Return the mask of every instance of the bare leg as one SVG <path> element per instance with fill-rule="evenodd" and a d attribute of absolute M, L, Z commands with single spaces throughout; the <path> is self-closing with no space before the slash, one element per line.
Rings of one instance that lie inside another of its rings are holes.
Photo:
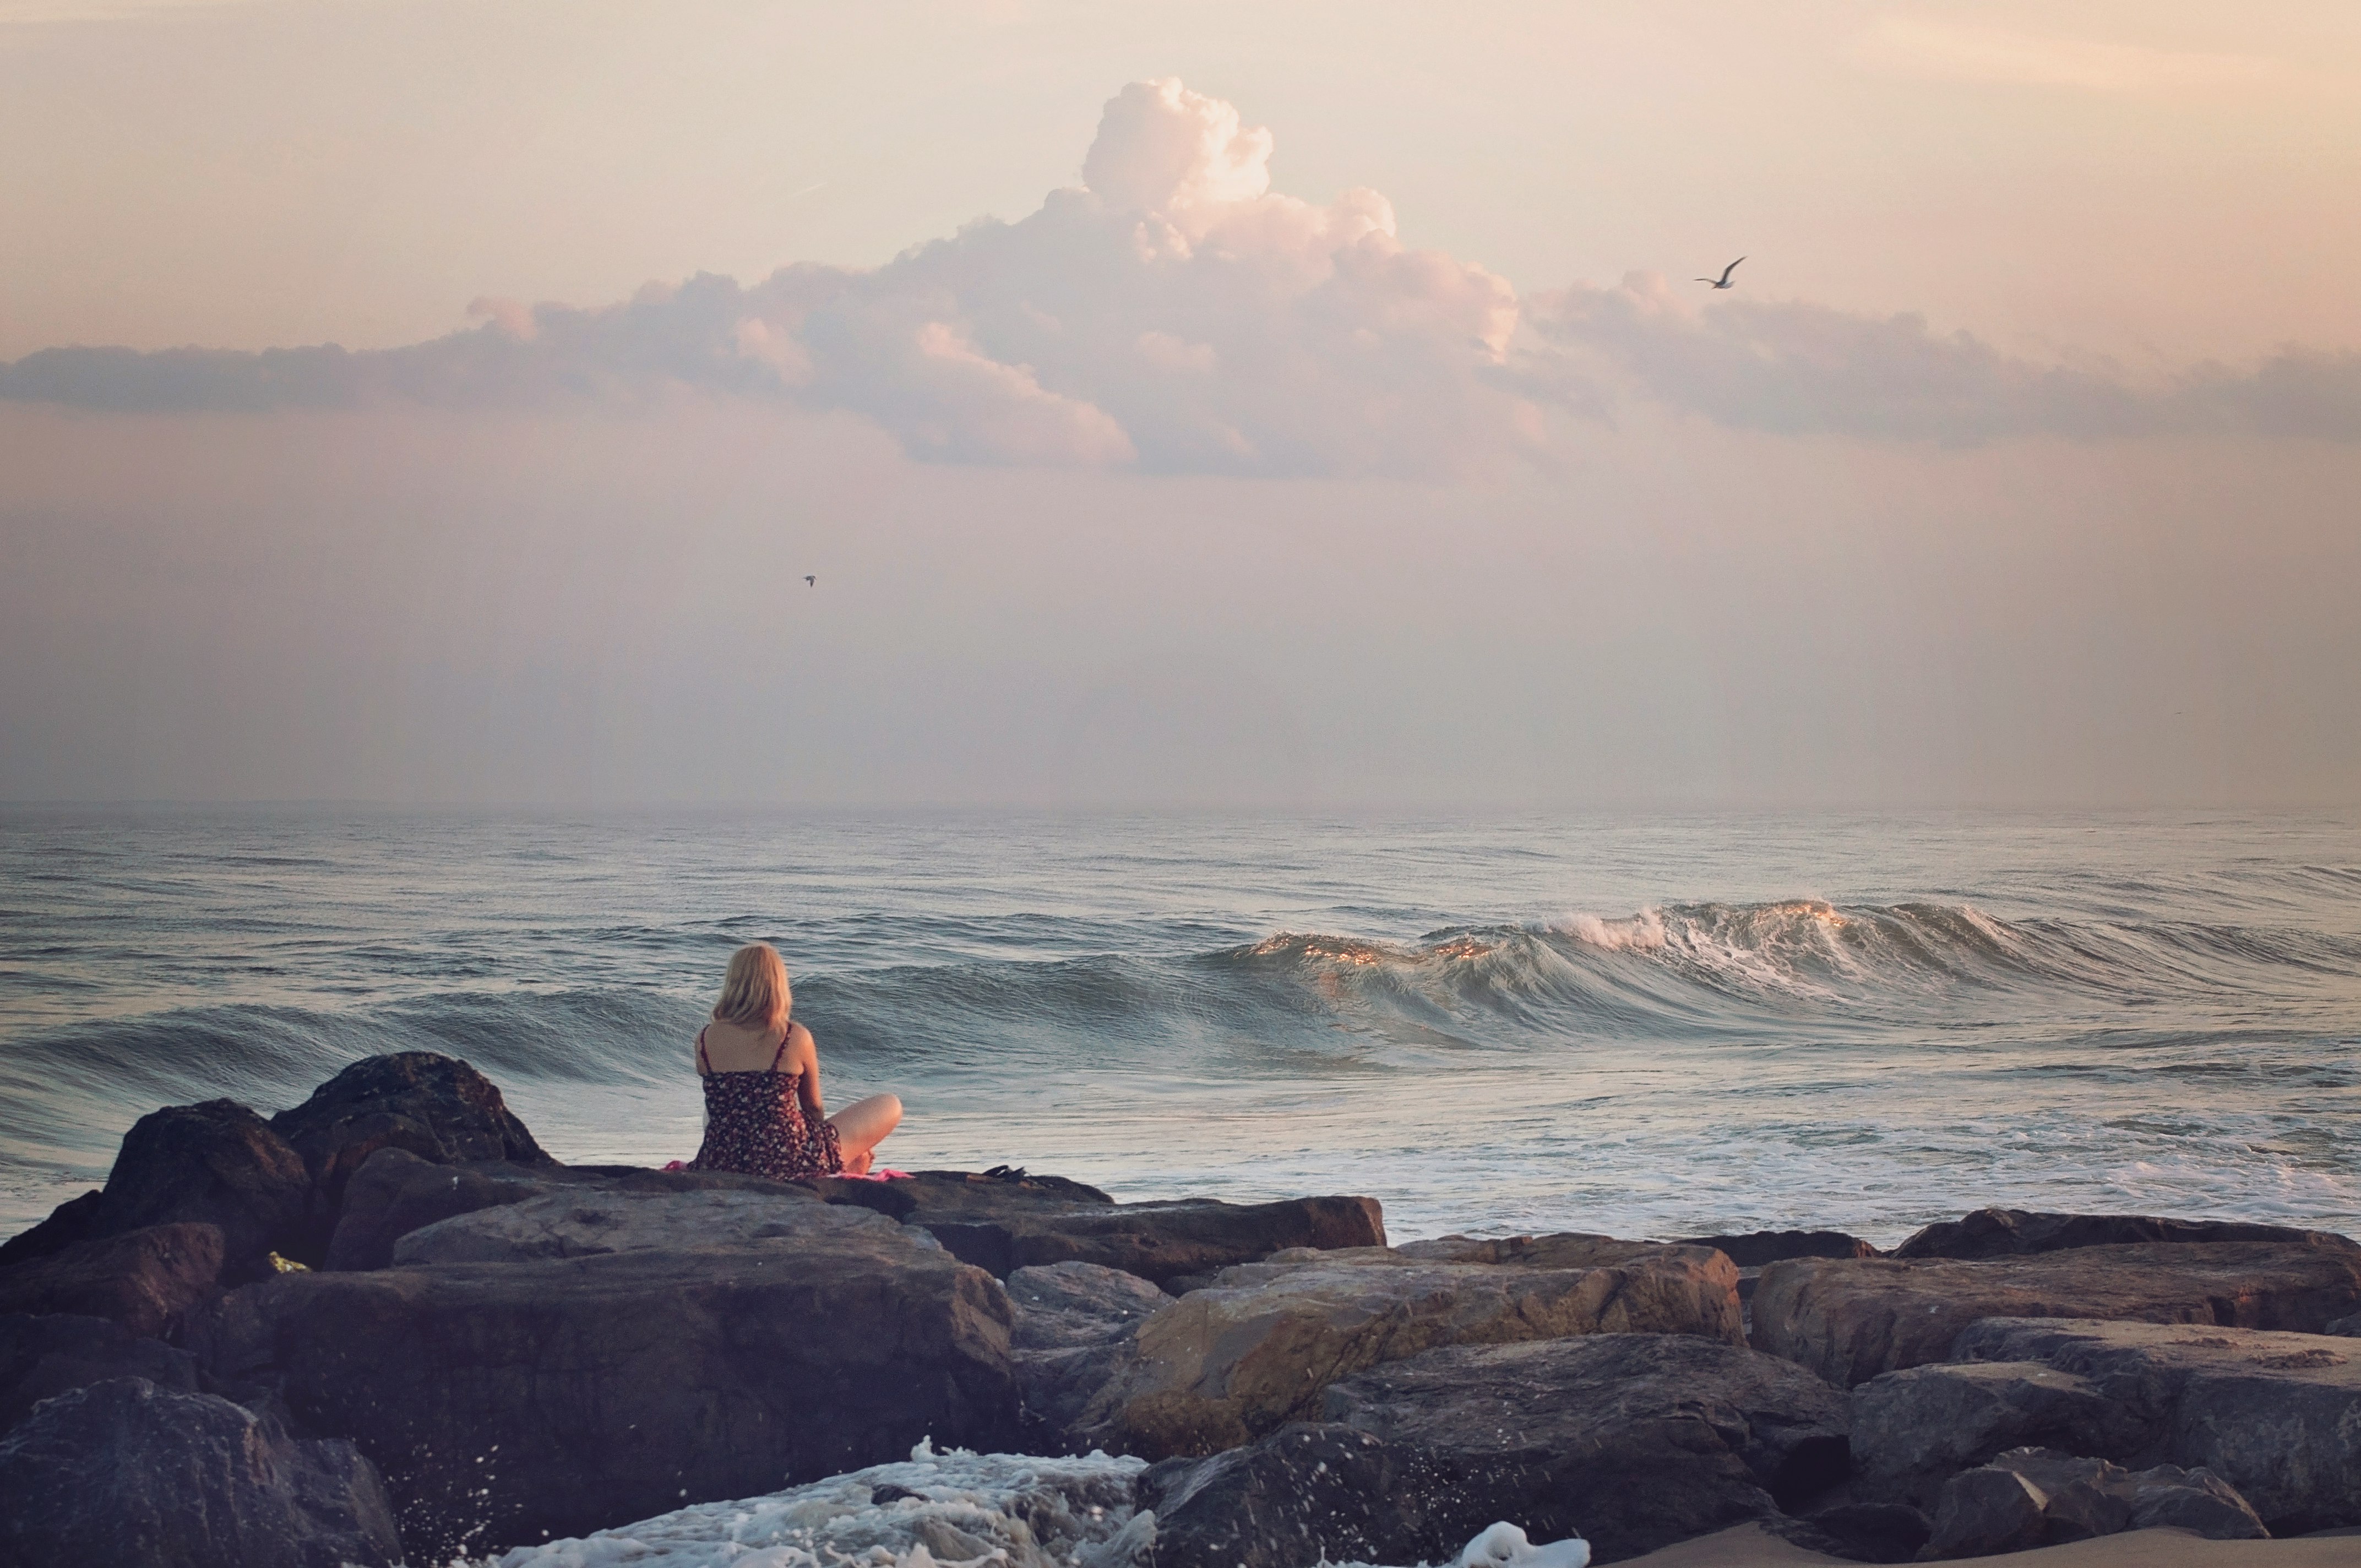
<path fill-rule="evenodd" d="M 872 1167 L 875 1146 L 895 1130 L 903 1115 L 903 1106 L 897 1096 L 891 1093 L 880 1093 L 857 1101 L 829 1116 L 829 1121 L 837 1128 L 845 1173 L 864 1175 Z"/>

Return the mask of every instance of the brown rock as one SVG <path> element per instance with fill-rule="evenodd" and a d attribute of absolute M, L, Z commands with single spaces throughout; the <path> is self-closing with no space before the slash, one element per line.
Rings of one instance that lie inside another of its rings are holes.
<path fill-rule="evenodd" d="M 137 1376 L 168 1391 L 196 1392 L 199 1387 L 194 1360 L 184 1351 L 133 1333 L 115 1321 L 78 1314 L 0 1315 L 0 1433 L 16 1425 L 40 1401 L 71 1389 L 114 1378 Z"/>
<path fill-rule="evenodd" d="M 139 1336 L 159 1337 L 174 1326 L 188 1309 L 217 1290 L 224 1265 L 224 1245 L 221 1229 L 210 1223 L 182 1223 L 154 1226 L 74 1245 L 57 1254 L 0 1272 L 0 1312 L 69 1313 L 111 1320 Z"/>
<path fill-rule="evenodd" d="M 1609 1266 L 1559 1268 L 1427 1262 L 1384 1251 L 1295 1254 L 1224 1271 L 1216 1288 L 1191 1292 L 1151 1317 L 1121 1346 L 1106 1385 L 1089 1403 L 1077 1438 L 1147 1457 L 1209 1453 L 1251 1441 L 1288 1421 L 1315 1418 L 1323 1387 L 1367 1368 L 1441 1347 L 1622 1332 L 1694 1334 L 1735 1343 L 1739 1339 L 1734 1269 L 1725 1256 L 1704 1249 L 1652 1246 Z"/>
<path fill-rule="evenodd" d="M 1977 1260 L 2085 1247 L 2142 1244 L 2182 1244 L 2245 1241 L 2354 1249 L 2354 1241 L 2334 1234 L 2244 1222 L 2191 1221 L 2158 1217 L 2055 1213 L 1987 1207 L 1953 1221 L 1927 1225 L 1901 1244 L 1888 1255 L 1907 1259 L 1941 1258 Z"/>
<path fill-rule="evenodd" d="M 1986 1260 L 1788 1260 L 1765 1268 L 1752 1302 L 1753 1347 L 1796 1361 L 1848 1387 L 1884 1373 L 1950 1358 L 1952 1343 L 1970 1323 L 1993 1317 L 2081 1318 L 2226 1325 L 2311 1332 L 2361 1306 L 2361 1251 L 2263 1241 L 2097 1246 Z"/>

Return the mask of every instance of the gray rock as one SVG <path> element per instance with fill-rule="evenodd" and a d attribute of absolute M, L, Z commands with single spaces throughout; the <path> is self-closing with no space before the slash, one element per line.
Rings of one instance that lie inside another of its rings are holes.
<path fill-rule="evenodd" d="M 1844 1395 L 1798 1367 L 1708 1337 L 1617 1333 L 1488 1346 L 1446 1348 L 1384 1365 L 1332 1386 L 1323 1399 L 1323 1419 L 1378 1437 L 1414 1482 L 1420 1525 L 1435 1556 L 1499 1519 L 1519 1523 L 1536 1541 L 1584 1534 L 1606 1563 L 1751 1519 L 1767 1519 L 1843 1480 L 1848 1464 Z"/>
<path fill-rule="evenodd" d="M 1479 1526 L 1460 1528 L 1468 1509 L 1450 1507 L 1450 1490 L 1422 1471 L 1415 1459 L 1369 1433 L 1339 1424 L 1294 1423 L 1254 1444 L 1201 1459 L 1173 1459 L 1150 1467 L 1137 1483 L 1140 1507 L 1155 1511 L 1154 1568 L 1307 1568 L 1328 1563 L 1423 1563 L 1447 1560 Z"/>
<path fill-rule="evenodd" d="M 1147 1280 L 1128 1272 L 1089 1264 L 1072 1262 L 1020 1268 L 1010 1274 L 1005 1283 L 1016 1314 L 1011 1344 L 1023 1350 L 1059 1350 L 1109 1343 L 1176 1299 Z"/>
<path fill-rule="evenodd" d="M 111 1378 L 139 1377 L 167 1391 L 195 1392 L 200 1388 L 195 1364 L 187 1352 L 132 1333 L 115 1321 L 88 1315 L 0 1315 L 0 1432 L 15 1426 L 40 1399 Z"/>
<path fill-rule="evenodd" d="M 2132 1492 L 2131 1529 L 2173 1528 L 2214 1540 L 2262 1539 L 2270 1533 L 2248 1502 L 2227 1483 L 2202 1467 L 2188 1471 L 2176 1466 L 2163 1465 L 2127 1475 Z"/>
<path fill-rule="evenodd" d="M 137 1563 L 160 1568 L 334 1568 L 347 1563 L 371 1568 L 401 1562 L 402 1548 L 377 1472 L 346 1442 L 293 1441 L 274 1422 L 216 1397 L 162 1389 L 142 1378 L 103 1381 L 50 1398 L 0 1442 L 0 1494 L 10 1500 L 0 1515 L 0 1568 L 46 1568 L 71 1563 Z"/>
<path fill-rule="evenodd" d="M 1946 1258 L 1972 1260 L 2023 1255 L 2081 1247 L 2149 1244 L 2177 1245 L 2245 1241 L 2355 1249 L 2356 1243 L 2334 1234 L 2244 1222 L 2191 1221 L 2159 1217 L 2052 1213 L 1991 1207 L 1974 1212 L 1959 1220 L 1930 1224 L 1905 1240 L 1888 1255 L 1904 1259 Z"/>
<path fill-rule="evenodd" d="M 2097 1246 L 1982 1260 L 1789 1260 L 1766 1266 L 1753 1298 L 1751 1342 L 1755 1348 L 1795 1360 L 1848 1387 L 1884 1373 L 1952 1358 L 1951 1343 L 1971 1323 L 1986 1318 L 2072 1318 L 2210 1324 L 2312 1332 L 2361 1307 L 2361 1250 L 2274 1242 L 2217 1242 Z"/>
<path fill-rule="evenodd" d="M 393 1247 L 393 1266 L 534 1261 L 634 1251 L 662 1251 L 860 1233 L 890 1236 L 899 1245 L 929 1249 L 933 1240 L 866 1210 L 828 1205 L 799 1190 L 774 1186 L 772 1191 L 700 1190 L 648 1194 L 558 1189 L 511 1204 L 489 1208 L 428 1224 L 403 1236 Z"/>
<path fill-rule="evenodd" d="M 1425 1262 L 1380 1249 L 1281 1253 L 1268 1261 L 1225 1269 L 1214 1288 L 1193 1291 L 1150 1317 L 1120 1346 L 1105 1387 L 1091 1399 L 1075 1440 L 1154 1459 L 1234 1448 L 1290 1421 L 1318 1418 L 1323 1389 L 1340 1377 L 1438 1347 L 1622 1332 L 1697 1334 L 1733 1343 L 1739 1337 L 1734 1269 L 1724 1255 L 1703 1249 L 1653 1246 L 1619 1254 L 1628 1261 L 1602 1266 L 1554 1268 Z"/>
<path fill-rule="evenodd" d="M 2224 1328 L 2125 1322 L 1993 1320 L 1979 1322 L 1961 1335 L 1956 1351 L 1964 1358 L 2039 1362 L 2078 1376 L 2141 1421 L 2148 1436 L 2143 1444 L 2101 1455 L 2130 1464 L 2202 1468 L 2235 1490 L 2276 1536 L 2361 1523 L 2361 1349 L 2339 1338 Z"/>
<path fill-rule="evenodd" d="M 2044 1543 L 2048 1497 L 2037 1486 L 2011 1470 L 1980 1466 L 1955 1477 L 1944 1486 L 1934 1518 L 1931 1538 L 1919 1553 L 1921 1561 L 1937 1561 L 1996 1554 L 2030 1549 Z"/>
<path fill-rule="evenodd" d="M 785 1200 L 777 1214 L 826 1218 L 781 1239 L 621 1250 L 564 1257 L 294 1275 L 234 1291 L 191 1316 L 186 1335 L 204 1371 L 242 1393 L 276 1395 L 305 1430 L 353 1439 L 383 1472 L 411 1551 L 423 1562 L 588 1532 L 701 1501 L 746 1497 L 902 1457 L 918 1441 L 1005 1452 L 1016 1438 L 1016 1396 L 1007 1347 L 1012 1311 L 999 1282 L 883 1217 Z"/>
<path fill-rule="evenodd" d="M 119 1323 L 134 1334 L 155 1337 L 170 1331 L 192 1306 L 218 1290 L 225 1249 L 220 1228 L 209 1223 L 178 1222 L 79 1243 L 58 1253 L 0 1271 L 0 1312 L 40 1314 L 67 1313 L 104 1318 Z"/>
<path fill-rule="evenodd" d="M 1321 1197 L 1246 1205 L 1206 1200 L 1153 1203 L 1047 1202 L 1028 1198 L 997 1212 L 914 1213 L 904 1223 L 928 1230 L 953 1254 L 1004 1278 L 1017 1268 L 1075 1261 L 1122 1269 L 1162 1286 L 1177 1278 L 1259 1259 L 1287 1248 L 1328 1249 L 1383 1245 L 1382 1211 L 1374 1198 Z M 889 1190 L 900 1183 L 869 1184 Z"/>
<path fill-rule="evenodd" d="M 2147 1421 L 2079 1376 L 2037 1362 L 1972 1362 L 1926 1365 L 1880 1376 L 1850 1391 L 1850 1420 L 1854 1476 L 1877 1494 L 1927 1506 L 1949 1476 L 2019 1446 L 2049 1447 L 2077 1453 L 2121 1454 L 2138 1451 L 2151 1437 Z"/>
<path fill-rule="evenodd" d="M 1759 1268 L 1772 1263 L 1797 1257 L 1868 1258 L 1880 1255 L 1878 1249 L 1864 1240 L 1841 1232 L 1789 1230 L 1685 1238 L 1680 1245 L 1711 1247 L 1725 1252 L 1741 1269 Z"/>

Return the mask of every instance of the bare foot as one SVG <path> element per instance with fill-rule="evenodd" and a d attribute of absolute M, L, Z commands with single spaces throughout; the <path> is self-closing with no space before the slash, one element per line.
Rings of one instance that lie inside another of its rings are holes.
<path fill-rule="evenodd" d="M 844 1158 L 840 1173 L 847 1175 L 865 1175 L 870 1171 L 874 1158 L 874 1151 L 862 1151 Z"/>

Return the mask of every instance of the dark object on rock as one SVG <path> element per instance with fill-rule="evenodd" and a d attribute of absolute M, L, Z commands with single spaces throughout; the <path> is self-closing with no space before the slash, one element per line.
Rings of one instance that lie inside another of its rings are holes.
<path fill-rule="evenodd" d="M 1884 1373 L 1951 1358 L 1951 1343 L 1968 1325 L 1986 1318 L 2061 1318 L 2215 1324 L 2316 1333 L 2328 1322 L 2361 1308 L 2361 1250 L 2272 1242 L 2220 1242 L 2097 1246 L 1971 1262 L 1942 1259 L 1789 1260 L 1766 1266 L 1754 1295 L 1751 1340 L 1755 1348 L 1795 1361 L 1848 1387 Z"/>
<path fill-rule="evenodd" d="M 2361 1338 L 2361 1313 L 2356 1313 L 2332 1321 L 2325 1325 L 2322 1332 L 2326 1334 L 2334 1336 Z"/>
<path fill-rule="evenodd" d="M 1933 1526 L 1927 1516 L 1915 1508 L 1893 1503 L 1850 1502 L 1814 1511 L 1801 1521 L 1831 1553 L 1852 1561 L 1877 1563 L 1895 1563 L 1911 1562 L 1930 1539 Z"/>
<path fill-rule="evenodd" d="M 873 1506 L 881 1506 L 895 1501 L 906 1499 L 924 1499 L 924 1494 L 894 1484 L 882 1484 L 872 1487 L 870 1501 Z"/>
<path fill-rule="evenodd" d="M 1236 1205 L 1212 1200 L 1133 1204 L 1079 1204 L 1060 1210 L 1031 1206 L 972 1219 L 914 1212 L 906 1223 L 925 1227 L 957 1256 L 1003 1277 L 1016 1268 L 1078 1260 L 1122 1269 L 1160 1285 L 1182 1276 L 1261 1259 L 1286 1248 L 1334 1249 L 1384 1245 L 1381 1210 L 1374 1198 L 1323 1197 Z"/>
<path fill-rule="evenodd" d="M 1386 1249 L 1292 1250 L 1222 1272 L 1214 1288 L 1194 1291 L 1152 1316 L 1116 1348 L 1105 1386 L 1093 1396 L 1070 1442 L 1155 1458 L 1213 1453 L 1251 1441 L 1289 1421 L 1320 1419 L 1322 1388 L 1342 1376 L 1439 1347 L 1620 1333 L 1701 1335 L 1735 1344 L 1740 1339 L 1735 1270 L 1725 1255 L 1707 1249 L 1618 1243 L 1611 1265 L 1551 1267 L 1428 1262 Z"/>
<path fill-rule="evenodd" d="M 188 1309 L 217 1289 L 225 1261 L 221 1229 L 210 1223 L 182 1223 L 154 1226 L 79 1244 L 0 1273 L 0 1312 L 78 1314 L 111 1320 L 140 1336 L 164 1335 Z"/>
<path fill-rule="evenodd" d="M 2356 1250 L 2357 1244 L 2340 1234 L 2243 1222 L 2203 1222 L 2156 1217 L 2052 1213 L 1988 1207 L 1954 1221 L 1928 1224 L 1887 1255 L 1899 1259 L 1943 1258 L 1973 1260 L 2032 1255 L 2075 1248 L 2147 1244 L 2181 1245 L 2228 1242 L 2263 1242 Z"/>
<path fill-rule="evenodd" d="M 2010 1470 L 1984 1467 L 1968 1471 L 1945 1485 L 1934 1519 L 1931 1537 L 1920 1553 L 1921 1560 L 1935 1561 L 2004 1553 L 2031 1549 L 2044 1543 L 2048 1495 L 2033 1483 Z"/>
<path fill-rule="evenodd" d="M 272 1118 L 271 1125 L 300 1154 L 308 1170 L 313 1189 L 307 1234 L 288 1255 L 314 1266 L 324 1261 L 348 1180 L 373 1152 L 391 1146 L 436 1163 L 501 1161 L 539 1168 L 555 1164 L 507 1107 L 498 1088 L 467 1062 L 432 1052 L 406 1052 L 368 1058 L 354 1063 L 315 1090 L 304 1102 Z"/>
<path fill-rule="evenodd" d="M 93 1189 L 56 1207 L 49 1216 L 35 1225 L 0 1244 L 0 1270 L 35 1258 L 50 1255 L 82 1241 L 93 1238 L 102 1192 Z"/>
<path fill-rule="evenodd" d="M 1711 1338 L 1625 1333 L 1433 1351 L 1376 1367 L 1329 1387 L 1323 1415 L 1381 1439 L 1422 1489 L 1428 1556 L 1438 1556 L 1495 1520 L 1511 1519 L 1542 1541 L 1580 1532 L 1606 1563 L 1751 1519 L 1766 1519 L 1844 1479 L 1847 1464 L 1844 1395 L 1798 1367 Z"/>
<path fill-rule="evenodd" d="M 0 1433 L 11 1428 L 42 1399 L 110 1378 L 139 1377 L 170 1391 L 196 1392 L 199 1387 L 195 1364 L 188 1353 L 149 1338 L 137 1337 L 115 1321 L 79 1314 L 0 1315 Z"/>
<path fill-rule="evenodd" d="M 830 1223 L 804 1236 L 728 1245 L 625 1250 L 546 1260 L 291 1275 L 234 1291 L 192 1317 L 186 1334 L 203 1368 L 236 1389 L 275 1392 L 306 1430 L 352 1438 L 381 1468 L 414 1561 L 434 1561 L 621 1524 L 695 1502 L 742 1497 L 900 1458 L 921 1438 L 978 1449 L 1006 1448 L 1015 1434 L 1016 1396 L 1006 1344 L 1011 1312 L 1000 1284 L 903 1226 L 791 1201 L 786 1206 L 825 1212 Z"/>
<path fill-rule="evenodd" d="M 2045 1446 L 2076 1453 L 2122 1455 L 2136 1452 L 2149 1438 L 2147 1421 L 2083 1377 L 2039 1362 L 1964 1362 L 1925 1365 L 1881 1376 L 1855 1387 L 1850 1397 L 1854 1476 L 1880 1494 L 1929 1506 L 1949 1476 L 2011 1449 Z"/>
<path fill-rule="evenodd" d="M 218 1099 L 192 1105 L 165 1107 L 140 1118 L 125 1136 L 97 1208 L 97 1234 L 116 1234 L 151 1225 L 188 1221 L 216 1224 L 223 1234 L 225 1275 L 235 1281 L 258 1277 L 267 1270 L 266 1254 L 293 1242 L 304 1217 L 311 1184 L 303 1159 L 263 1118 L 236 1101 Z"/>
<path fill-rule="evenodd" d="M 2210 1327 L 2124 1322 L 1989 1320 L 1962 1333 L 1956 1350 L 1962 1357 L 2041 1363 L 2079 1376 L 2122 1407 L 2124 1422 L 2141 1431 L 2141 1442 L 2099 1455 L 2129 1464 L 2178 1466 L 2208 1472 L 2240 1496 L 2274 1535 L 2290 1535 L 2361 1522 L 2361 1349 L 2340 1338 Z"/>
<path fill-rule="evenodd" d="M 46 1402 L 0 1442 L 0 1565 L 21 1568 L 75 1563 L 137 1563 L 146 1568 L 337 1568 L 338 1564 L 390 1565 L 402 1560 L 401 1547 L 379 1475 L 348 1442 L 295 1442 L 275 1423 L 214 1396 L 170 1391 L 141 1378 L 121 1378 L 71 1390 Z"/>
<path fill-rule="evenodd" d="M 1293 1423 L 1254 1444 L 1202 1459 L 1171 1459 L 1148 1468 L 1137 1482 L 1140 1506 L 1155 1512 L 1154 1568 L 1309 1568 L 1315 1563 L 1435 1562 L 1449 1558 L 1481 1524 L 1464 1529 L 1459 1521 L 1472 1516 L 1465 1505 L 1455 1507 L 1449 1486 L 1420 1473 L 1411 1458 L 1366 1431 L 1334 1423 Z"/>
<path fill-rule="evenodd" d="M 1677 1245 L 1710 1247 L 1724 1252 L 1741 1269 L 1758 1268 L 1773 1262 L 1800 1257 L 1838 1258 L 1869 1258 L 1880 1255 L 1878 1250 L 1866 1241 L 1840 1232 L 1793 1230 L 1685 1239 Z"/>

